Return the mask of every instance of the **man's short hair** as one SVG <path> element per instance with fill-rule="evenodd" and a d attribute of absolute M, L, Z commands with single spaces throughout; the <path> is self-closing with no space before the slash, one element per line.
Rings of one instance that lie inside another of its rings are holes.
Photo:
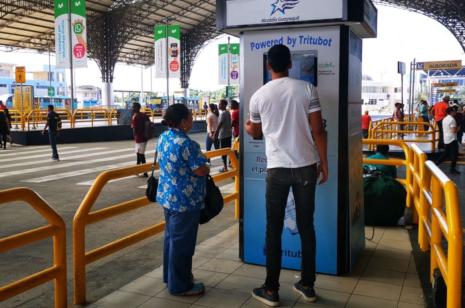
<path fill-rule="evenodd" d="M 273 72 L 278 73 L 282 73 L 287 71 L 288 70 L 291 63 L 291 56 L 289 48 L 284 45 L 280 44 L 274 46 L 269 49 L 268 54 L 268 63 L 273 71 Z"/>
<path fill-rule="evenodd" d="M 445 101 L 449 102 L 450 100 L 450 96 L 444 96 L 443 99 L 443 101 Z"/>
<path fill-rule="evenodd" d="M 384 155 L 388 155 L 389 151 L 389 145 L 378 144 L 376 147 L 376 152 L 378 152 Z"/>
<path fill-rule="evenodd" d="M 53 111 L 54 109 L 54 105 L 49 104 L 48 107 L 48 109 Z"/>
<path fill-rule="evenodd" d="M 449 114 L 450 114 L 457 111 L 453 106 L 452 107 L 448 107 L 446 110 L 446 113 Z"/>

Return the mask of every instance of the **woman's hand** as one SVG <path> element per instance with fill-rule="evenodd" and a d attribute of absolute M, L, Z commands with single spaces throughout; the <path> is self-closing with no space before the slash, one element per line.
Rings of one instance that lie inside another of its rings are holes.
<path fill-rule="evenodd" d="M 194 170 L 193 169 L 194 174 L 200 177 L 202 177 L 208 175 L 210 173 L 210 169 L 208 165 L 204 165 L 200 167 Z"/>

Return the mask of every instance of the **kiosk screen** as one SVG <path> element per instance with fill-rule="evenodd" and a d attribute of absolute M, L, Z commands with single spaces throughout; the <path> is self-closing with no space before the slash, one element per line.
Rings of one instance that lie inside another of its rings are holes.
<path fill-rule="evenodd" d="M 307 81 L 317 87 L 317 66 L 318 68 L 317 59 L 317 51 L 291 51 L 292 64 L 292 68 L 289 72 L 290 77 Z M 264 84 L 271 80 L 271 74 L 267 67 L 267 54 L 265 53 L 263 58 L 264 76 Z"/>

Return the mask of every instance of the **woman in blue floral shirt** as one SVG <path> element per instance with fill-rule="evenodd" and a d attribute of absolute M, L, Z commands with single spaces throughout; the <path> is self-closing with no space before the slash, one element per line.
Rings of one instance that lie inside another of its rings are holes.
<path fill-rule="evenodd" d="M 194 253 L 201 210 L 204 206 L 206 189 L 206 181 L 205 176 L 209 174 L 209 169 L 206 158 L 202 153 L 199 144 L 189 138 L 187 134 L 192 128 L 193 124 L 192 114 L 184 104 L 174 104 L 167 109 L 164 117 L 164 121 L 168 128 L 160 137 L 157 148 L 158 154 L 158 162 L 160 167 L 157 197 L 157 202 L 164 207 L 165 220 L 164 257 L 164 268 L 163 279 L 172 295 L 195 295 L 202 294 L 205 290 L 203 283 L 194 283 L 192 272 L 192 258 Z"/>

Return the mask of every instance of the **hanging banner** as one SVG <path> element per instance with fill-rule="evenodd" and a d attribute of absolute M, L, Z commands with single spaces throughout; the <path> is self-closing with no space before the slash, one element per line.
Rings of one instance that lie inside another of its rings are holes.
<path fill-rule="evenodd" d="M 87 67 L 87 46 L 86 13 L 86 5 L 85 0 L 71 0 L 71 26 L 73 65 L 76 68 Z M 68 17 L 69 11 L 68 0 L 55 0 L 54 4 L 55 16 L 55 40 L 56 66 L 59 68 L 70 68 L 70 53 L 69 22 Z"/>
<path fill-rule="evenodd" d="M 220 85 L 228 85 L 228 73 L 230 77 L 230 85 L 239 85 L 239 75 L 240 61 L 239 63 L 240 55 L 240 44 L 229 44 L 230 48 L 228 53 L 228 44 L 219 44 L 218 48 L 219 52 L 219 63 L 218 67 L 219 77 L 219 81 L 218 81 Z M 230 64 L 228 69 L 228 58 L 230 55 Z"/>
<path fill-rule="evenodd" d="M 179 25 L 156 25 L 154 29 L 154 42 L 155 40 L 154 50 L 155 60 L 154 58 L 155 72 L 155 78 L 167 78 L 167 71 L 166 67 L 168 61 L 168 63 L 169 78 L 180 78 L 181 63 L 180 56 L 181 51 L 180 44 L 181 29 Z M 168 40 L 168 60 L 167 62 L 167 49 L 166 44 Z"/>

